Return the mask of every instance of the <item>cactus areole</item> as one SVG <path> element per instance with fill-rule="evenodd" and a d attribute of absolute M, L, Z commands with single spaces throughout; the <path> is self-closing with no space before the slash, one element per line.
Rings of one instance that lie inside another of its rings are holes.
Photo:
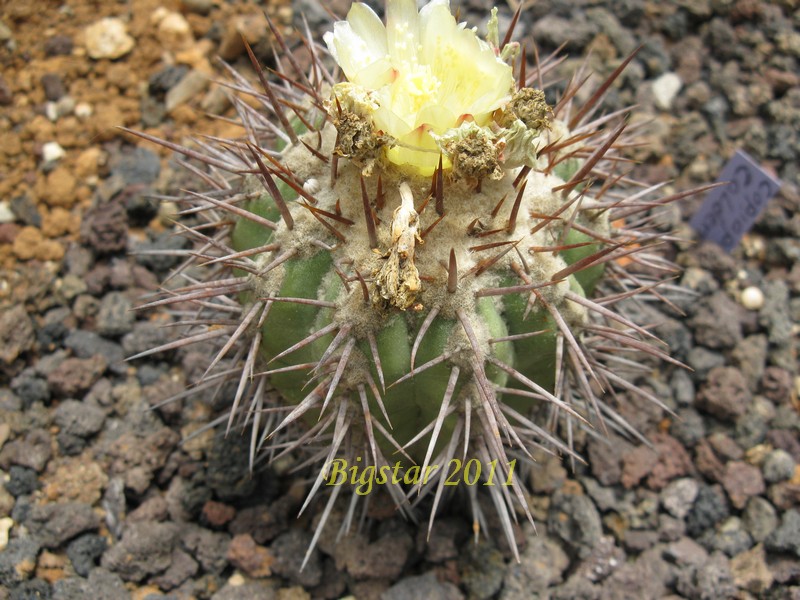
<path fill-rule="evenodd" d="M 407 514 L 426 496 L 433 497 L 430 521 L 452 481 L 469 492 L 477 525 L 485 523 L 478 496 L 491 498 L 510 546 L 516 551 L 512 529 L 515 502 L 530 519 L 521 477 L 512 470 L 539 447 L 570 456 L 575 427 L 597 426 L 633 431 L 615 410 L 615 389 L 652 398 L 617 374 L 619 364 L 635 365 L 637 352 L 669 359 L 650 333 L 628 319 L 618 305 L 632 295 L 650 293 L 668 266 L 648 249 L 656 237 L 647 227 L 650 207 L 678 196 L 652 200 L 654 189 L 631 181 L 617 151 L 631 140 L 618 115 L 597 116 L 597 105 L 630 56 L 578 106 L 579 83 L 569 83 L 554 106 L 548 105 L 540 84 L 560 61 L 553 56 L 529 66 L 509 31 L 502 42 L 493 10 L 485 40 L 452 16 L 448 0 L 433 0 L 418 11 L 415 0 L 386 0 L 386 25 L 367 5 L 357 2 L 324 38 L 330 57 L 304 37 L 313 65 L 304 73 L 279 30 L 269 23 L 282 52 L 275 78 L 258 68 L 259 89 L 234 72 L 238 91 L 251 96 L 248 103 L 234 97 L 246 133 L 241 139 L 205 144 L 205 152 L 170 146 L 213 167 L 204 178 L 214 189 L 183 196 L 196 220 L 186 227 L 200 247 L 180 272 L 204 262 L 207 281 L 192 280 L 150 305 L 195 302 L 201 313 L 220 317 L 213 325 L 191 323 L 183 343 L 216 341 L 219 345 L 201 387 L 233 381 L 229 425 L 242 420 L 252 429 L 251 460 L 304 451 L 318 468 L 304 508 L 315 496 L 327 499 L 317 537 L 342 488 L 361 496 L 385 490 Z M 331 483 L 336 459 L 358 467 L 358 475 Z M 453 461 L 478 461 L 483 470 L 454 475 Z M 379 474 L 399 464 L 399 478 Z M 430 476 L 402 480 L 413 469 Z M 631 270 L 638 263 L 648 263 L 648 270 Z"/>

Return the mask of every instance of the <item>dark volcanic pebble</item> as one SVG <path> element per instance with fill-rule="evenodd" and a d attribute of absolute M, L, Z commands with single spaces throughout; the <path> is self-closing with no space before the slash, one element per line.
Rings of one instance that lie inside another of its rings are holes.
<path fill-rule="evenodd" d="M 0 585 L 11 586 L 19 583 L 30 577 L 35 570 L 37 557 L 42 545 L 36 540 L 29 538 L 19 538 L 10 540 L 7 546 L 0 554 Z"/>
<path fill-rule="evenodd" d="M 88 504 L 77 502 L 65 502 L 42 505 L 36 505 L 32 506 L 25 523 L 34 538 L 40 541 L 44 547 L 52 549 L 60 547 L 63 543 L 87 531 L 96 530 L 99 526 L 99 518 Z"/>
<path fill-rule="evenodd" d="M 86 534 L 77 538 L 68 544 L 66 551 L 69 558 L 76 573 L 84 577 L 88 576 L 91 570 L 95 568 L 100 558 L 107 547 L 107 542 L 102 536 L 95 534 Z"/>
<path fill-rule="evenodd" d="M 131 524 L 124 532 L 122 539 L 110 547 L 102 556 L 102 566 L 117 574 L 127 581 L 141 582 L 148 576 L 163 572 L 170 567 L 172 560 L 172 552 L 178 537 L 178 527 L 173 523 L 140 522 Z"/>

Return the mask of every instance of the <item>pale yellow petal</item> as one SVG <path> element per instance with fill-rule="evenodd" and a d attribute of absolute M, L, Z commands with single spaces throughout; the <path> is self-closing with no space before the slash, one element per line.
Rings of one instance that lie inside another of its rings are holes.
<path fill-rule="evenodd" d="M 419 15 L 417 11 L 415 0 L 390 0 L 387 4 L 387 22 L 386 29 L 387 33 L 388 51 L 392 61 L 396 67 L 405 64 L 415 64 L 419 41 Z"/>

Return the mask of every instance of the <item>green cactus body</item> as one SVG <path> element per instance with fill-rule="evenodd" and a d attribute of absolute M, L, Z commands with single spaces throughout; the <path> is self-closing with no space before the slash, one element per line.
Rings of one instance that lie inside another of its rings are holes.
<path fill-rule="evenodd" d="M 290 249 L 296 254 L 263 277 L 251 276 L 252 288 L 261 300 L 274 298 L 262 327 L 261 356 L 272 371 L 305 364 L 309 367 L 274 373 L 269 381 L 288 400 L 297 404 L 319 395 L 315 407 L 304 414 L 308 426 L 316 424 L 326 397 L 347 398 L 357 406 L 364 394 L 371 416 L 392 433 L 393 441 L 376 435 L 377 443 L 387 458 L 398 453 L 394 443 L 404 446 L 437 419 L 444 398 L 456 409 L 442 423 L 432 455 L 441 453 L 466 402 L 479 406 L 479 397 L 490 392 L 477 387 L 526 387 L 484 356 L 513 368 L 551 394 L 555 391 L 557 325 L 544 303 L 560 314 L 578 332 L 587 315 L 584 309 L 564 297 L 567 289 L 584 295 L 584 285 L 593 287 L 604 267 L 595 265 L 530 292 L 500 293 L 521 283 L 512 268 L 530 273 L 531 281 L 547 282 L 559 271 L 592 254 L 598 246 L 586 233 L 564 232 L 563 219 L 547 225 L 531 236 L 528 231 L 543 221 L 529 214 L 551 214 L 566 201 L 551 189 L 566 182 L 546 173 L 530 173 L 525 187 L 512 184 L 519 170 L 509 171 L 500 181 L 486 181 L 478 193 L 468 182 L 442 180 L 446 217 L 428 232 L 423 243 L 416 242 L 415 262 L 424 283 L 412 306 L 399 308 L 377 301 L 362 288 L 374 288 L 376 275 L 392 251 L 391 230 L 393 214 L 401 203 L 398 185 L 407 182 L 418 205 L 429 203 L 420 213 L 420 233 L 440 218 L 432 204 L 430 178 L 414 177 L 390 165 L 381 169 L 382 207 L 370 198 L 377 222 L 378 248 L 371 248 L 360 186 L 376 189 L 378 173 L 364 179 L 360 165 L 341 161 L 332 187 L 316 192 L 316 214 L 302 204 L 306 201 L 284 187 L 284 198 L 293 214 L 292 230 L 282 223 L 270 234 L 242 217 L 233 232 L 234 249 L 239 252 L 274 242 L 278 248 L 257 257 L 258 265 L 271 265 Z M 300 143 L 284 149 L 283 164 L 306 181 L 329 181 L 331 167 L 302 146 L 313 142 L 314 134 L 305 134 Z M 431 437 L 429 432 L 397 456 L 406 467 L 424 462 Z M 523 414 L 530 413 L 534 398 L 498 393 L 496 400 Z M 266 191 L 248 209 L 272 220 L 281 213 Z M 339 240 L 319 223 L 320 214 L 338 214 L 344 240 Z M 449 271 L 443 266 L 452 248 L 459 280 L 453 293 L 447 290 Z M 332 154 L 337 128 L 329 124 L 322 130 L 322 152 Z M 604 217 L 584 223 L 604 237 L 609 227 Z M 348 354 L 340 373 L 332 366 L 322 375 L 321 362 L 340 358 Z M 511 197 L 521 194 L 516 225 L 510 230 Z M 305 299 L 328 303 L 324 306 L 282 300 Z M 544 246 L 556 247 L 561 236 L 567 249 L 556 252 Z M 454 366 L 459 371 L 454 386 L 447 392 Z M 470 231 L 469 224 L 480 220 L 482 231 Z M 335 387 L 320 386 L 325 377 L 335 380 Z M 493 210 L 505 194 L 505 206 Z M 498 294 L 481 296 L 480 291 L 493 290 Z M 525 253 L 515 250 L 524 243 Z"/>
<path fill-rule="evenodd" d="M 359 495 L 375 489 L 363 479 L 331 482 L 331 460 L 341 459 L 367 470 L 398 464 L 401 472 L 438 468 L 431 480 L 381 481 L 400 509 L 409 510 L 411 489 L 434 495 L 432 515 L 439 504 L 454 459 L 479 462 L 484 470 L 472 483 L 481 482 L 498 510 L 507 541 L 515 549 L 510 509 L 514 497 L 530 519 L 520 480 L 512 476 L 515 459 L 532 459 L 532 449 L 543 446 L 571 455 L 573 427 L 608 423 L 622 431 L 632 431 L 602 394 L 615 387 L 649 397 L 616 373 L 618 364 L 634 364 L 630 352 L 669 358 L 646 343 L 653 336 L 614 309 L 618 300 L 651 290 L 659 281 L 647 273 L 630 274 L 616 258 L 635 252 L 652 267 L 664 264 L 646 253 L 654 237 L 643 227 L 627 230 L 618 223 L 649 208 L 624 189 L 615 147 L 628 142 L 622 126 L 604 129 L 608 119 L 591 117 L 600 93 L 581 109 L 571 105 L 577 87 L 567 87 L 565 100 L 550 108 L 528 78 L 517 82 L 512 64 L 519 49 L 513 42 L 501 46 L 494 12 L 486 42 L 456 24 L 445 1 L 432 2 L 417 13 L 415 0 L 387 0 L 387 29 L 368 7 L 358 3 L 325 41 L 350 81 L 329 86 L 322 58 L 296 83 L 284 72 L 285 90 L 263 81 L 263 121 L 246 107 L 241 112 L 249 141 L 224 146 L 207 161 L 234 174 L 213 195 L 194 194 L 189 200 L 224 231 L 214 238 L 195 232 L 206 245 L 198 255 L 226 268 L 211 270 L 209 291 L 194 282 L 153 305 L 200 300 L 201 312 L 218 307 L 225 317 L 218 329 L 191 334 L 184 343 L 222 340 L 208 375 L 222 368 L 222 383 L 233 379 L 237 386 L 231 414 L 252 424 L 251 458 L 269 447 L 308 452 L 321 466 L 308 498 L 333 484 L 328 502 L 333 503 L 345 483 Z M 280 121 L 283 139 L 269 150 L 263 134 Z M 483 519 L 474 494 L 469 494 L 476 521 Z M 231 312 L 243 315 L 239 325 L 229 323 Z M 241 300 L 241 310 L 231 306 L 231 295 Z"/>

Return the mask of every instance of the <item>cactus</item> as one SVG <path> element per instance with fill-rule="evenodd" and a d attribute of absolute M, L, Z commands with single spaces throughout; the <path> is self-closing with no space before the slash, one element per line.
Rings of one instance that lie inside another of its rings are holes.
<path fill-rule="evenodd" d="M 233 98 L 245 130 L 242 139 L 209 141 L 196 150 L 148 137 L 211 167 L 199 183 L 213 188 L 183 195 L 194 221 L 184 227 L 198 248 L 177 273 L 188 281 L 147 307 L 193 302 L 202 316 L 189 323 L 187 337 L 143 354 L 211 340 L 219 345 L 200 388 L 236 382 L 227 428 L 240 420 L 251 428 L 250 461 L 304 450 L 319 468 L 303 509 L 325 490 L 330 491 L 315 542 L 341 490 L 348 487 L 361 497 L 380 483 L 406 514 L 428 493 L 433 496 L 429 527 L 446 491 L 453 459 L 482 466 L 482 473 L 464 471 L 492 501 L 512 550 L 514 503 L 530 519 L 522 482 L 512 469 L 540 447 L 574 458 L 573 428 L 590 425 L 635 433 L 615 409 L 615 388 L 659 402 L 617 374 L 618 366 L 631 366 L 642 352 L 671 361 L 653 334 L 615 309 L 621 300 L 654 292 L 670 265 L 649 250 L 659 236 L 650 230 L 649 209 L 687 194 L 654 199 L 656 189 L 630 181 L 620 151 L 634 141 L 621 114 L 596 116 L 598 104 L 632 55 L 578 108 L 581 75 L 570 83 L 554 107 L 546 103 L 541 82 L 560 62 L 554 55 L 529 67 L 509 32 L 501 42 L 494 10 L 485 40 L 455 22 L 447 0 L 433 0 L 418 12 L 415 0 L 387 0 L 387 26 L 364 4 L 357 3 L 325 38 L 330 57 L 307 37 L 301 37 L 313 64 L 304 73 L 279 31 L 269 23 L 282 50 L 274 77 L 267 77 L 248 48 L 261 83 L 257 89 L 233 70 L 233 88 L 251 99 Z M 331 487 L 337 459 L 358 466 L 359 477 Z M 484 523 L 476 486 L 467 487 L 476 523 Z M 200 283 L 187 275 L 202 264 L 205 275 Z"/>

